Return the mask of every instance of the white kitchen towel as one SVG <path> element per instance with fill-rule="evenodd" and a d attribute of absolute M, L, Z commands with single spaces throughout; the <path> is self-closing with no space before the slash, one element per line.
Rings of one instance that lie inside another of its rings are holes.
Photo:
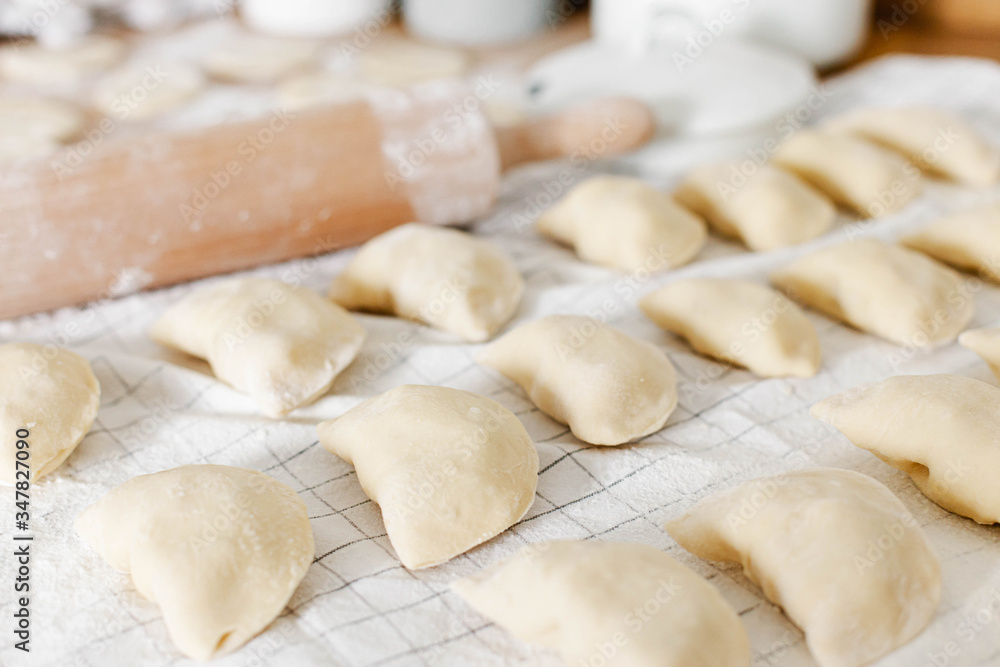
<path fill-rule="evenodd" d="M 810 404 L 853 385 L 898 374 L 948 372 L 996 382 L 983 362 L 956 344 L 925 353 L 906 350 L 811 313 L 823 344 L 824 370 L 814 379 L 760 379 L 696 355 L 642 317 L 635 303 L 642 294 L 676 279 L 704 275 L 766 280 L 767 272 L 812 249 L 868 233 L 890 239 L 935 217 L 1000 195 L 937 183 L 903 212 L 875 223 L 843 219 L 826 237 L 792 249 L 756 254 L 715 238 L 697 261 L 675 272 L 625 275 L 584 264 L 536 234 L 529 221 L 571 182 L 580 182 L 591 170 L 562 163 L 529 167 L 507 176 L 497 211 L 472 228 L 513 255 L 528 284 L 523 304 L 511 327 L 549 313 L 590 314 L 666 350 L 680 373 L 680 405 L 664 430 L 627 447 L 605 448 L 584 445 L 532 406 L 518 387 L 472 361 L 477 348 L 421 326 L 391 318 L 361 316 L 370 336 L 358 358 L 323 399 L 279 422 L 261 417 L 250 400 L 214 379 L 204 366 L 153 345 L 145 331 L 167 305 L 211 280 L 98 304 L 0 323 L 0 342 L 25 340 L 63 345 L 90 359 L 103 387 L 101 410 L 93 431 L 59 470 L 32 488 L 32 652 L 28 658 L 11 647 L 13 559 L 0 556 L 0 665 L 123 666 L 189 664 L 169 641 L 158 609 L 81 542 L 71 529 L 75 515 L 111 488 L 137 475 L 193 463 L 227 464 L 262 470 L 297 490 L 309 508 L 317 549 L 316 560 L 285 611 L 265 632 L 216 665 L 559 665 L 554 653 L 520 643 L 473 611 L 447 589 L 452 579 L 477 572 L 531 542 L 562 538 L 631 540 L 657 546 L 710 579 L 738 611 L 751 637 L 755 666 L 784 667 L 813 664 L 798 630 L 734 566 L 703 562 L 680 549 L 660 526 L 703 496 L 754 477 L 812 466 L 844 467 L 871 475 L 895 491 L 926 531 L 943 563 L 944 596 L 933 624 L 914 641 L 877 664 L 903 667 L 996 665 L 1000 657 L 1000 530 L 949 514 L 924 497 L 907 478 L 807 415 Z M 444 565 L 415 573 L 401 568 L 390 547 L 377 507 L 364 496 L 351 467 L 319 447 L 314 425 L 401 383 L 433 384 L 470 390 L 492 397 L 517 413 L 539 446 L 541 471 L 536 502 L 524 520 L 497 538 Z M 800 110 L 801 122 L 812 123 L 850 108 L 884 104 L 931 105 L 958 111 L 1000 146 L 1000 65 L 975 60 L 896 57 L 876 62 L 828 82 L 816 109 Z M 250 272 L 324 291 L 354 252 L 348 250 Z M 972 283 L 978 307 L 975 327 L 1000 322 L 1000 288 Z M 3 493 L 0 503 L 0 553 L 8 554 L 13 523 L 13 494 Z M 681 173 L 652 179 L 669 188 Z M 621 162 L 592 167 L 621 171 Z M 734 143 L 733 157 L 750 156 Z"/>

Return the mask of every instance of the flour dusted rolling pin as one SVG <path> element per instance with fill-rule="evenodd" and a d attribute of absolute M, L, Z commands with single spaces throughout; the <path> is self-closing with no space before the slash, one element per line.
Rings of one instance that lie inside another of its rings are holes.
<path fill-rule="evenodd" d="M 643 104 L 616 98 L 515 127 L 492 129 L 479 109 L 474 93 L 450 84 L 428 84 L 405 91 L 387 90 L 371 99 L 291 116 L 276 111 L 271 117 L 193 132 L 111 141 L 77 165 L 49 160 L 0 170 L 0 319 L 318 253 L 357 244 L 389 228 L 413 220 L 442 224 L 468 221 L 487 212 L 496 198 L 502 166 L 563 156 L 625 153 L 651 137 L 654 121 Z"/>

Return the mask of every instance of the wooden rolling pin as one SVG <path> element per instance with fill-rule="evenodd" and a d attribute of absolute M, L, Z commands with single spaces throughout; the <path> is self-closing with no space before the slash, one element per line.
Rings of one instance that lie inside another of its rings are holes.
<path fill-rule="evenodd" d="M 501 166 L 577 154 L 587 157 L 627 152 L 647 141 L 654 131 L 654 119 L 644 106 L 632 100 L 611 99 L 514 127 L 493 129 L 467 93 L 441 85 L 386 92 L 379 97 L 292 116 L 278 112 L 267 118 L 185 133 L 161 134 L 111 142 L 73 166 L 57 157 L 0 171 L 0 319 L 299 257 L 357 244 L 396 225 L 415 220 L 438 224 L 466 222 L 489 211 L 499 188 Z"/>

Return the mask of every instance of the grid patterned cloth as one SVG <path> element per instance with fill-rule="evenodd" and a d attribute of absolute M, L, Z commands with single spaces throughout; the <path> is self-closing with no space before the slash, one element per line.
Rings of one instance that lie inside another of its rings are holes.
<path fill-rule="evenodd" d="M 765 280 L 768 272 L 805 252 L 864 233 L 890 239 L 939 215 L 999 195 L 937 184 L 904 212 L 872 225 L 843 219 L 826 237 L 793 249 L 755 254 L 715 238 L 694 264 L 664 275 L 620 274 L 579 263 L 571 254 L 540 239 L 524 221 L 549 200 L 546 188 L 567 168 L 576 182 L 587 174 L 562 164 L 531 166 L 507 177 L 497 211 L 473 229 L 510 253 L 525 276 L 528 291 L 513 326 L 550 313 L 590 314 L 666 350 L 679 372 L 680 404 L 665 429 L 632 445 L 613 448 L 586 446 L 534 407 L 518 387 L 472 360 L 477 348 L 420 326 L 390 318 L 360 316 L 370 335 L 359 357 L 323 399 L 279 422 L 261 417 L 250 400 L 215 380 L 204 365 L 155 346 L 144 332 L 165 307 L 200 283 L 0 324 L 0 341 L 57 342 L 89 358 L 102 385 L 102 406 L 95 428 L 58 472 L 33 487 L 33 651 L 29 659 L 12 649 L 8 623 L 0 624 L 0 665 L 117 666 L 188 664 L 171 644 L 158 610 L 74 536 L 74 516 L 107 491 L 134 476 L 192 463 L 226 464 L 262 470 L 294 488 L 307 504 L 316 540 L 316 560 L 285 611 L 268 629 L 217 665 L 561 665 L 554 653 L 518 642 L 469 608 L 447 588 L 452 579 L 476 572 L 530 543 L 557 538 L 630 540 L 655 545 L 708 578 L 737 610 L 751 638 L 755 667 L 812 665 L 800 632 L 734 566 L 700 561 L 678 547 L 660 525 L 706 495 L 752 478 L 812 466 L 844 467 L 871 475 L 896 493 L 926 531 L 943 563 L 944 595 L 935 621 L 920 637 L 877 664 L 912 667 L 927 664 L 994 665 L 1000 660 L 1000 532 L 945 512 L 922 495 L 905 477 L 806 414 L 812 403 L 849 387 L 896 374 L 950 372 L 995 382 L 984 363 L 959 345 L 913 354 L 810 312 L 821 339 L 825 366 L 815 379 L 762 379 L 696 355 L 642 317 L 635 305 L 639 296 L 674 279 L 705 275 Z M 517 414 L 538 446 L 541 462 L 537 499 L 525 519 L 497 538 L 437 568 L 409 573 L 396 560 L 376 506 L 364 496 L 352 467 L 318 446 L 315 424 L 401 383 L 433 384 L 469 390 L 491 397 Z M 882 61 L 828 83 L 828 99 L 810 121 L 857 106 L 888 103 L 928 104 L 957 110 L 1000 145 L 1000 67 L 979 61 L 896 58 Z M 341 252 L 251 272 L 324 291 L 353 253 Z M 1000 288 L 985 285 L 977 293 L 976 327 L 1000 322 Z M 3 536 L 14 523 L 9 493 L 0 512 Z M 653 181 L 668 188 L 681 173 L 645 173 Z M 11 580 L 12 559 L 1 557 L 1 585 Z M 0 617 L 10 619 L 12 599 L 0 596 Z M 600 168 L 635 172 L 635 162 L 618 162 Z M 745 138 L 726 149 L 735 156 L 748 144 Z"/>

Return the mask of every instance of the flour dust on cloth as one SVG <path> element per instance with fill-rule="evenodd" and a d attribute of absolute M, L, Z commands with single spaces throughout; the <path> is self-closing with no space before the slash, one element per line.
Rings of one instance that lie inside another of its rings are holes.
<path fill-rule="evenodd" d="M 213 377 L 207 365 L 158 345 L 147 337 L 149 326 L 179 299 L 224 277 L 103 303 L 0 323 L 0 341 L 52 342 L 88 359 L 102 388 L 101 408 L 91 431 L 59 468 L 33 485 L 32 665 L 167 666 L 180 660 L 159 611 L 73 533 L 72 524 L 82 510 L 130 478 L 190 464 L 228 465 L 261 471 L 296 491 L 307 507 L 317 556 L 282 613 L 259 635 L 212 666 L 443 665 L 562 665 L 558 654 L 517 640 L 466 605 L 450 588 L 451 581 L 476 574 L 536 542 L 592 538 L 651 545 L 710 580 L 746 628 L 755 662 L 773 667 L 808 667 L 814 664 L 795 626 L 742 573 L 740 565 L 701 560 L 681 549 L 660 526 L 714 492 L 791 470 L 833 466 L 869 475 L 892 491 L 920 525 L 942 565 L 943 600 L 925 631 L 878 662 L 879 667 L 921 666 L 954 642 L 950 667 L 994 665 L 1000 646 L 996 625 L 1000 601 L 1000 543 L 996 529 L 953 514 L 926 498 L 912 480 L 809 414 L 811 405 L 858 385 L 907 374 L 956 374 L 997 385 L 986 361 L 955 342 L 929 349 L 902 347 L 805 310 L 819 337 L 824 365 L 814 378 L 764 378 L 703 356 L 644 317 L 637 304 L 642 296 L 678 279 L 714 277 L 766 284 L 769 275 L 808 253 L 867 234 L 889 241 L 914 233 L 935 218 L 984 204 L 1000 194 L 927 178 L 919 198 L 872 224 L 839 215 L 830 231 L 801 245 L 751 255 L 741 244 L 712 237 L 697 259 L 674 271 L 625 273 L 580 262 L 569 249 L 540 238 L 530 223 L 549 186 L 568 170 L 577 183 L 589 176 L 566 162 L 525 167 L 506 175 L 497 209 L 471 230 L 511 258 L 525 281 L 523 302 L 505 331 L 550 314 L 589 316 L 664 351 L 677 371 L 678 404 L 663 429 L 624 447 L 586 446 L 565 426 L 541 412 L 515 383 L 474 361 L 484 347 L 400 318 L 357 314 L 368 335 L 355 360 L 337 377 L 330 391 L 284 420 L 265 419 L 252 399 Z M 402 384 L 445 386 L 486 396 L 516 414 L 537 446 L 540 461 L 537 494 L 529 513 L 509 530 L 445 564 L 419 571 L 406 571 L 392 550 L 378 506 L 367 498 L 352 467 L 319 445 L 315 425 Z M 899 57 L 884 59 L 826 83 L 826 101 L 814 116 L 816 124 L 858 108 L 880 106 L 936 107 L 956 114 L 1000 147 L 1000 65 L 973 60 Z M 242 273 L 297 284 L 322 296 L 357 251 L 345 250 L 318 258 Z M 995 328 L 1000 322 L 1000 288 L 986 281 L 972 285 L 977 312 L 969 328 Z M 638 174 L 670 189 L 697 161 L 685 151 L 676 174 Z M 8 642 L 0 642 L 0 665 L 26 664 Z M 13 504 L 0 503 L 0 526 L 13 526 Z M 11 581 L 12 559 L 0 557 L 0 581 Z M 11 595 L 0 596 L 0 616 L 13 613 Z M 746 158 L 736 142 L 728 159 Z M 601 170 L 622 172 L 626 166 L 612 163 Z"/>

